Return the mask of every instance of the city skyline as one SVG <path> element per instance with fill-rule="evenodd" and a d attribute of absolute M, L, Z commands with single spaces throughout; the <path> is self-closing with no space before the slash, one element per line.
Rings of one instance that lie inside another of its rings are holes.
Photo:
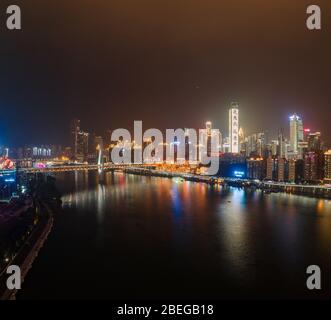
<path fill-rule="evenodd" d="M 76 164 L 80 165 L 127 164 L 146 164 L 167 165 L 172 164 L 187 167 L 193 166 L 195 171 L 203 174 L 218 175 L 222 177 L 247 178 L 259 181 L 270 180 L 268 181 L 307 183 L 311 185 L 329 182 L 330 178 L 329 164 L 330 160 L 329 154 L 331 150 L 324 142 L 322 132 L 305 128 L 302 117 L 295 113 L 288 118 L 289 136 L 284 135 L 284 129 L 279 129 L 276 139 L 267 131 L 246 135 L 240 121 L 241 117 L 240 103 L 232 102 L 229 106 L 228 136 L 224 136 L 220 130 L 213 127 L 212 121 L 207 121 L 203 130 L 196 130 L 192 128 L 167 129 L 165 140 L 162 131 L 155 128 L 146 130 L 141 121 L 135 121 L 133 132 L 120 127 L 110 132 L 105 138 L 94 133 L 87 132 L 79 119 L 72 119 L 70 126 L 70 142 L 63 147 L 59 145 L 48 145 L 14 148 L 0 148 L 0 156 L 5 167 L 10 158 L 16 160 L 19 169 L 36 170 L 48 169 L 57 165 Z M 203 169 L 204 166 L 209 164 L 209 169 Z M 145 149 L 150 149 L 146 154 Z"/>
<path fill-rule="evenodd" d="M 296 138 L 296 145 L 298 140 L 303 141 L 303 132 L 311 134 L 317 132 L 321 135 L 326 146 L 330 146 L 329 142 L 325 137 L 329 136 L 317 128 L 309 127 L 304 121 L 299 112 L 289 113 L 288 112 L 287 121 L 284 125 L 273 130 L 267 128 L 248 132 L 245 125 L 242 122 L 241 117 L 244 116 L 242 110 L 241 105 L 237 102 L 232 102 L 228 108 L 228 112 L 230 116 L 227 120 L 227 128 L 220 128 L 214 125 L 217 122 L 209 118 L 206 122 L 201 122 L 199 127 L 194 128 L 187 126 L 181 126 L 174 129 L 181 129 L 190 128 L 198 130 L 200 129 L 204 129 L 206 124 L 209 123 L 213 129 L 219 129 L 223 139 L 229 139 L 230 144 L 232 125 L 231 117 L 233 108 L 238 108 L 235 110 L 240 110 L 240 121 L 236 126 L 237 136 L 235 137 L 239 143 L 240 135 L 240 130 L 244 138 L 246 138 L 252 135 L 263 133 L 268 135 L 267 143 L 270 143 L 270 141 L 279 139 L 279 134 L 281 133 L 283 137 L 289 140 L 291 148 L 293 149 L 293 118 L 298 118 L 301 124 L 301 136 Z M 24 144 L 5 144 L 0 142 L 0 146 L 5 147 L 17 147 L 37 145 L 62 145 L 63 147 L 67 147 L 71 145 L 68 127 L 72 127 L 72 121 L 81 121 L 79 117 L 75 117 L 68 122 L 66 133 L 66 139 L 60 143 L 59 139 L 55 142 L 43 141 L 45 142 L 39 142 L 31 141 Z M 111 142 L 110 133 L 117 128 L 107 128 L 103 134 L 99 131 L 94 129 L 88 130 L 88 124 L 84 122 L 84 131 L 89 134 L 103 137 L 106 141 Z M 127 130 L 133 134 L 133 124 L 127 128 L 122 128 Z M 142 121 L 144 130 L 150 129 Z M 238 153 L 240 150 L 240 142 L 238 148 L 232 153 Z M 171 129 L 168 127 L 159 129 L 164 132 L 167 129 Z M 297 145 L 293 151 L 297 153 Z M 136 121 L 141 121 L 139 120 L 133 120 L 132 124 Z M 156 126 L 150 126 L 156 128 Z"/>

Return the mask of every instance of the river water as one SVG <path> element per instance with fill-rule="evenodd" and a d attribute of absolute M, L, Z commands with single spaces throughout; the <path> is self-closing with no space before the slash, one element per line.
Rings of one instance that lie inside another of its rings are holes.
<path fill-rule="evenodd" d="M 212 186 L 203 183 L 185 182 L 175 179 L 142 176 L 110 172 L 100 175 L 96 172 L 72 172 L 56 174 L 57 183 L 63 194 L 63 210 L 57 214 L 54 227 L 44 247 L 35 261 L 19 294 L 17 299 L 97 299 L 151 299 L 204 298 L 208 299 L 237 298 L 311 298 L 331 297 L 331 201 L 281 193 L 264 194 L 260 191 Z M 318 265 L 322 271 L 322 291 L 309 291 L 306 287 L 306 268 L 310 265 Z"/>

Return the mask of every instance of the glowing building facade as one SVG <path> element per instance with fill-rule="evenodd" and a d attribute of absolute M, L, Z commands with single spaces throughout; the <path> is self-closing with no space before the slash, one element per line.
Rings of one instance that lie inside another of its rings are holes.
<path fill-rule="evenodd" d="M 235 154 L 239 153 L 239 105 L 236 103 L 232 103 L 229 112 L 229 136 L 230 152 Z"/>
<path fill-rule="evenodd" d="M 304 140 L 304 136 L 303 123 L 301 118 L 296 114 L 295 114 L 290 117 L 290 144 L 291 152 L 295 155 L 299 155 L 300 151 L 300 145 Z"/>
<path fill-rule="evenodd" d="M 325 158 L 325 166 L 324 171 L 325 169 L 324 175 L 325 175 L 324 179 L 325 183 L 330 184 L 331 182 L 331 150 L 329 150 L 324 154 Z"/>

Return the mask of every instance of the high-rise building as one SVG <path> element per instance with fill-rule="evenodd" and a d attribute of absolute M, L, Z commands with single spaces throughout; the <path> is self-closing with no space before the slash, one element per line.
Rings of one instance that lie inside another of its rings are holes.
<path fill-rule="evenodd" d="M 311 130 L 312 129 L 306 128 L 304 130 L 304 141 L 308 141 L 308 135 L 310 134 Z"/>
<path fill-rule="evenodd" d="M 288 178 L 287 180 L 292 183 L 296 183 L 294 182 L 301 183 L 304 179 L 304 160 L 302 159 L 291 159 L 289 160 L 288 161 Z"/>
<path fill-rule="evenodd" d="M 230 151 L 230 141 L 229 137 L 224 137 L 222 145 L 222 151 L 225 153 L 229 153 Z"/>
<path fill-rule="evenodd" d="M 270 156 L 266 161 L 266 179 L 269 180 L 276 180 L 278 172 L 277 173 L 278 163 L 277 158 L 274 158 Z"/>
<path fill-rule="evenodd" d="M 249 136 L 244 140 L 246 140 L 245 145 L 245 150 L 246 156 L 251 157 L 264 157 L 266 153 L 266 148 L 267 146 L 265 142 L 265 135 L 262 131 L 262 133 L 253 134 Z"/>
<path fill-rule="evenodd" d="M 291 151 L 295 156 L 299 156 L 300 157 L 299 143 L 304 141 L 304 137 L 303 124 L 302 119 L 296 114 L 295 114 L 290 117 L 290 143 Z"/>
<path fill-rule="evenodd" d="M 83 162 L 87 160 L 88 152 L 88 138 L 89 134 L 85 132 L 81 131 L 78 133 L 77 140 L 77 152 L 75 156 L 75 159 L 80 162 Z"/>
<path fill-rule="evenodd" d="M 238 103 L 233 102 L 229 111 L 229 134 L 230 152 L 235 154 L 239 153 L 239 107 Z"/>
<path fill-rule="evenodd" d="M 238 134 L 239 138 L 239 152 L 245 154 L 247 152 L 246 149 L 247 148 L 245 136 L 244 131 L 242 127 L 240 127 L 239 130 Z"/>
<path fill-rule="evenodd" d="M 251 158 L 247 159 L 247 178 L 249 179 L 253 179 L 262 180 L 265 178 L 266 174 L 266 161 L 262 158 Z"/>
<path fill-rule="evenodd" d="M 278 177 L 277 177 L 279 182 L 289 181 L 289 165 L 288 161 L 284 158 L 279 157 L 278 160 Z"/>
<path fill-rule="evenodd" d="M 88 154 L 87 158 L 88 163 L 93 164 L 102 164 L 104 160 L 104 158 L 108 158 L 108 154 L 104 152 L 104 142 L 102 137 L 101 136 L 97 136 L 93 133 L 88 135 L 88 141 L 89 139 L 88 146 Z"/>
<path fill-rule="evenodd" d="M 272 140 L 270 146 L 272 156 L 276 156 L 278 153 L 279 141 L 277 140 Z"/>
<path fill-rule="evenodd" d="M 324 157 L 322 153 L 320 152 L 316 152 L 310 151 L 312 152 L 308 152 L 305 154 L 304 163 L 304 180 L 311 182 L 317 182 L 323 179 L 324 177 Z"/>
<path fill-rule="evenodd" d="M 245 145 L 246 156 L 249 157 L 253 157 L 257 156 L 256 148 L 257 142 L 257 135 L 255 134 L 253 134 L 249 136 L 244 140 L 246 140 Z"/>
<path fill-rule="evenodd" d="M 80 120 L 76 119 L 74 119 L 71 124 L 71 146 L 72 156 L 76 161 L 83 162 L 87 160 L 88 152 L 88 145 L 89 135 L 88 133 L 81 130 L 80 125 Z"/>
<path fill-rule="evenodd" d="M 287 159 L 287 148 L 286 141 L 283 134 L 283 130 L 280 130 L 278 136 L 278 148 L 277 153 L 279 156 L 279 157 Z"/>
<path fill-rule="evenodd" d="M 296 160 L 292 159 L 290 160 L 289 161 L 289 168 L 288 181 L 294 183 L 296 180 Z"/>
<path fill-rule="evenodd" d="M 265 140 L 265 136 L 264 132 L 257 134 L 257 138 L 256 147 L 257 155 L 261 157 L 264 155 L 264 151 L 266 146 Z"/>
<path fill-rule="evenodd" d="M 322 149 L 321 136 L 321 132 L 316 132 L 314 133 L 309 133 L 307 137 L 308 149 L 308 151 L 315 151 L 317 152 L 321 150 Z"/>
<path fill-rule="evenodd" d="M 71 133 L 70 131 L 71 137 L 71 148 L 73 156 L 75 157 L 77 153 L 78 145 L 78 135 L 80 131 L 80 120 L 76 119 L 73 119 L 71 123 Z"/>
<path fill-rule="evenodd" d="M 329 184 L 330 182 L 331 184 L 331 150 L 328 150 L 328 151 L 324 153 L 325 164 L 324 169 L 325 170 L 324 175 L 324 182 Z"/>

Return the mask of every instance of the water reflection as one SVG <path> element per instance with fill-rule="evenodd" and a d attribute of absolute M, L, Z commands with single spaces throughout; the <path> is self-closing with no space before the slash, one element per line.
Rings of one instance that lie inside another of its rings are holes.
<path fill-rule="evenodd" d="M 210 297 L 250 297 L 254 296 L 270 297 L 280 292 L 295 297 L 305 295 L 304 286 L 305 267 L 313 263 L 321 265 L 326 273 L 331 264 L 331 201 L 279 193 L 265 195 L 260 191 L 235 189 L 190 182 L 180 182 L 169 179 L 122 174 L 118 172 L 101 175 L 92 172 L 60 173 L 56 179 L 63 193 L 63 213 L 59 216 L 46 251 L 36 262 L 33 285 L 27 282 L 27 294 L 38 296 L 38 292 L 48 295 L 55 294 L 62 281 L 72 281 L 72 277 L 64 271 L 68 263 L 75 270 L 80 270 L 84 283 L 75 282 L 72 291 L 63 294 L 86 298 L 91 296 L 125 298 L 138 296 L 147 298 L 162 297 Z M 93 266 L 105 275 L 102 285 L 94 281 Z M 39 270 L 50 279 L 49 288 L 37 280 Z"/>

